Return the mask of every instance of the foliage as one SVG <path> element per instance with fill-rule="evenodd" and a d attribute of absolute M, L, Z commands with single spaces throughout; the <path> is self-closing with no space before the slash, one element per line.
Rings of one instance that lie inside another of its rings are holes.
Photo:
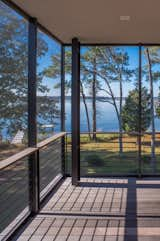
<path fill-rule="evenodd" d="M 139 91 L 137 87 L 134 90 L 130 91 L 128 96 L 125 101 L 125 103 L 122 110 L 122 116 L 123 130 L 125 130 L 127 132 L 138 132 L 139 130 Z M 143 87 L 141 93 L 142 93 L 141 98 L 141 113 L 142 111 L 141 120 L 141 131 L 144 132 L 149 128 L 151 122 L 150 107 L 151 109 L 150 102 L 150 95 L 145 87 Z"/>
<path fill-rule="evenodd" d="M 1 84 L 0 93 L 1 98 L 0 105 L 0 131 L 6 128 L 9 136 L 11 136 L 16 133 L 18 129 L 27 130 L 27 105 L 28 83 L 28 68 L 27 70 L 28 62 L 28 24 L 26 20 L 25 20 L 8 7 L 1 3 L 0 8 L 0 75 L 0 86 Z M 58 114 L 56 104 L 53 105 L 53 101 L 47 97 L 49 90 L 43 83 L 43 79 L 44 75 L 42 71 L 37 71 L 37 94 L 47 96 L 43 100 L 43 104 L 45 101 L 45 109 L 41 106 L 39 109 L 41 117 L 44 119 L 50 114 L 52 115 L 54 111 Z M 48 48 L 47 44 L 41 34 L 41 33 L 38 34 L 37 53 L 37 58 L 43 57 L 47 52 Z"/>

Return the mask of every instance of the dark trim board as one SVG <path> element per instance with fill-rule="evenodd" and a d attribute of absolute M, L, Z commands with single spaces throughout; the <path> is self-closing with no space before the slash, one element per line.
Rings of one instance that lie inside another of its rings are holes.
<path fill-rule="evenodd" d="M 85 43 L 81 42 L 80 45 L 82 47 L 88 46 L 89 47 L 100 46 L 104 47 L 102 46 L 131 46 L 136 47 L 143 46 L 141 47 L 146 46 L 150 46 L 148 47 L 155 46 L 160 46 L 160 43 L 106 43 L 108 42 L 104 43 Z M 62 45 L 65 47 L 70 47 L 73 45 L 69 43 L 66 43 Z"/>

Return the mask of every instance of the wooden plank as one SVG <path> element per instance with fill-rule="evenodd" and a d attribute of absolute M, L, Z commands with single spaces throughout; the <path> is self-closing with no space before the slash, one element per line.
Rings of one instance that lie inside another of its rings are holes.
<path fill-rule="evenodd" d="M 66 132 L 61 132 L 52 136 L 37 144 L 37 147 L 40 149 L 44 147 L 58 139 L 65 136 L 66 134 Z"/>
<path fill-rule="evenodd" d="M 12 164 L 13 164 L 19 160 L 20 160 L 24 158 L 37 151 L 39 149 L 37 148 L 29 148 L 31 147 L 27 148 L 24 150 L 6 159 L 0 162 L 0 170 L 4 169 L 5 168 Z"/>
<path fill-rule="evenodd" d="M 57 190 L 51 195 L 41 211 L 32 222 L 29 222 L 25 229 L 20 230 L 18 238 L 14 240 L 30 239 L 31 236 L 35 240 L 68 240 L 95 241 L 99 240 L 114 241 L 119 240 L 159 241 L 160 239 L 160 213 L 159 208 L 160 186 L 159 188 L 160 179 L 108 178 L 82 178 L 83 185 L 75 187 L 71 186 L 71 178 L 67 178 Z M 86 184 L 90 182 L 90 186 Z"/>
<path fill-rule="evenodd" d="M 48 138 L 45 140 L 39 143 L 38 143 L 37 147 L 32 148 L 32 147 L 27 148 L 20 152 L 6 159 L 1 161 L 0 164 L 0 170 L 4 169 L 5 168 L 19 160 L 26 157 L 27 156 L 34 153 L 35 152 L 39 149 L 43 148 L 44 147 L 58 139 L 65 136 L 66 134 L 66 132 L 63 132 L 56 134 L 49 138 Z"/>

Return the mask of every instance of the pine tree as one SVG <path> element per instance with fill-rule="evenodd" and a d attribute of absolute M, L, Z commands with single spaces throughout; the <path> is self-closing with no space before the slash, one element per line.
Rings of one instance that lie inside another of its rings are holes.
<path fill-rule="evenodd" d="M 123 130 L 129 133 L 134 133 L 137 135 L 138 132 L 139 134 L 139 120 L 140 116 L 139 115 L 139 90 L 137 86 L 134 90 L 130 91 L 128 95 L 125 100 L 125 103 L 122 109 L 122 116 Z M 141 131 L 142 135 L 149 127 L 151 122 L 150 107 L 151 109 L 151 97 L 149 93 L 148 92 L 147 88 L 143 87 L 141 91 L 141 114 Z"/>
<path fill-rule="evenodd" d="M 155 70 L 154 67 L 155 66 L 160 63 L 160 51 L 159 47 L 147 47 L 145 48 L 144 49 L 144 55 L 146 59 L 146 64 L 144 67 L 144 73 L 147 81 L 149 82 L 151 99 L 151 107 L 150 111 L 151 119 L 151 131 L 152 129 L 151 138 L 151 163 L 152 171 L 155 172 L 156 170 L 156 164 L 155 145 L 156 141 L 155 128 L 155 119 L 154 96 L 154 90 L 153 85 L 160 77 L 160 71 L 156 68 Z"/>

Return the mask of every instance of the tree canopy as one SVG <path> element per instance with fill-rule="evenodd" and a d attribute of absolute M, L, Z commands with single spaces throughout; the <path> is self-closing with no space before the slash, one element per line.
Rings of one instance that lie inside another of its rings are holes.
<path fill-rule="evenodd" d="M 125 103 L 122 109 L 122 116 L 123 130 L 127 132 L 139 132 L 139 91 L 137 87 L 134 90 L 130 91 L 128 96 L 126 98 Z M 142 110 L 141 119 L 141 131 L 144 132 L 149 128 L 151 122 L 151 118 L 150 109 L 151 108 L 150 95 L 145 87 L 143 87 L 141 93 L 142 93 L 141 98 L 141 112 Z"/>
<path fill-rule="evenodd" d="M 28 62 L 28 24 L 26 20 L 18 15 L 12 10 L 6 6 L 2 4 L 0 10 L 0 77 L 0 86 L 1 84 L 0 93 L 1 98 L 0 105 L 0 132 L 2 132 L 6 127 L 7 133 L 10 137 L 14 134 L 20 129 L 26 132 L 27 128 L 27 113 L 28 75 L 28 68 L 27 70 Z M 54 112 L 54 116 L 59 114 L 56 103 L 51 99 L 47 98 L 47 94 L 49 90 L 43 82 L 44 74 L 41 70 L 37 72 L 37 92 L 41 97 L 43 94 L 43 101 L 40 100 L 38 103 L 38 114 L 42 117 L 37 119 L 40 125 L 42 119 L 46 119 L 48 115 L 52 116 Z M 42 58 L 47 53 L 48 49 L 47 44 L 40 34 L 38 34 L 37 47 L 37 58 Z M 43 107 L 45 102 L 45 108 Z"/>

